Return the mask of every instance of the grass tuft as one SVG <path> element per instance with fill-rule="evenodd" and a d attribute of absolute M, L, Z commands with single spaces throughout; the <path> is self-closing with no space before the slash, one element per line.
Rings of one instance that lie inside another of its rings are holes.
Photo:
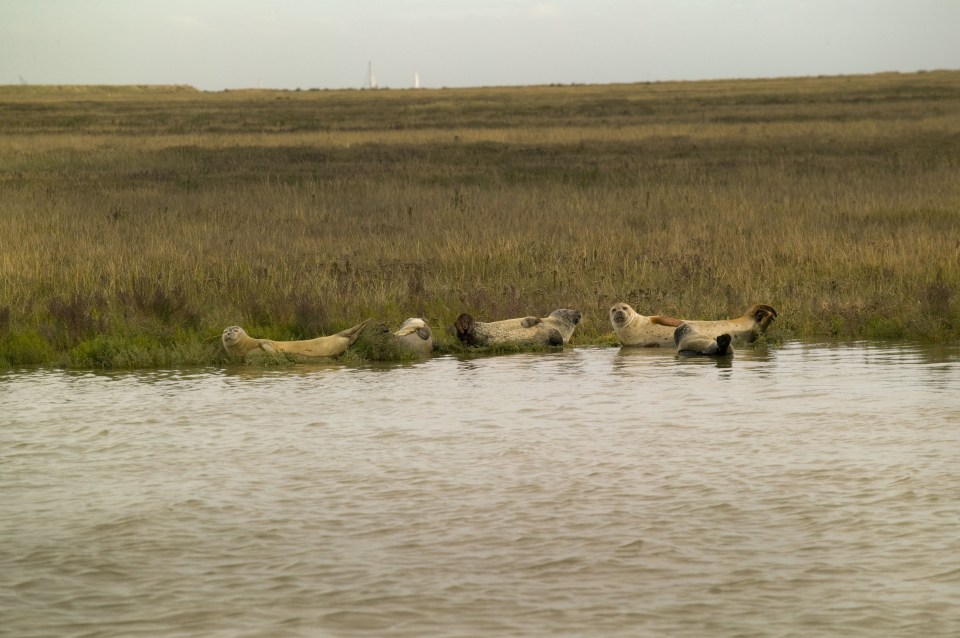
<path fill-rule="evenodd" d="M 408 348 L 404 347 L 385 324 L 371 322 L 363 331 L 355 343 L 341 356 L 340 360 L 347 362 L 374 361 L 419 361 L 419 356 Z"/>
<path fill-rule="evenodd" d="M 34 331 L 5 335 L 0 341 L 0 367 L 13 367 L 26 365 L 47 364 L 53 360 L 55 353 L 53 346 L 40 335 Z"/>

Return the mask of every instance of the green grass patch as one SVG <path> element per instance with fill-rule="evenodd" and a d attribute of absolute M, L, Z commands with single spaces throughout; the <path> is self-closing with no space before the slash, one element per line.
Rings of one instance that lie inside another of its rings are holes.
<path fill-rule="evenodd" d="M 0 366 L 5 367 L 42 364 L 49 364 L 55 359 L 55 351 L 53 346 L 34 330 L 20 333 L 11 334 L 0 340 Z"/>

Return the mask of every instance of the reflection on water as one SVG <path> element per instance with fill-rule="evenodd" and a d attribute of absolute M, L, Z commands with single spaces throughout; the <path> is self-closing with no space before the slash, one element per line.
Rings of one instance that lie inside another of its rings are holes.
<path fill-rule="evenodd" d="M 580 348 L 554 353 L 478 358 L 441 358 L 414 364 L 352 368 L 336 364 L 280 369 L 237 368 L 106 374 L 39 371 L 0 373 L 0 636 L 306 636 L 649 635 L 960 636 L 960 534 L 960 472 L 960 348 L 937 346 L 791 343 L 780 347 L 740 349 L 732 359 L 684 358 L 653 349 Z"/>

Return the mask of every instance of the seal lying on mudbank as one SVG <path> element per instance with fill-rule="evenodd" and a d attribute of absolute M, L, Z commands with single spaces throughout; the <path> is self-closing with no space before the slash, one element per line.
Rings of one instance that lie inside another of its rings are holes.
<path fill-rule="evenodd" d="M 432 331 L 427 323 L 422 318 L 408 318 L 394 334 L 404 346 L 416 352 L 422 357 L 426 357 L 431 355 L 433 347 Z"/>
<path fill-rule="evenodd" d="M 333 335 L 298 341 L 275 341 L 267 339 L 251 338 L 241 326 L 232 326 L 225 329 L 222 335 L 222 343 L 227 353 L 232 356 L 243 357 L 254 352 L 282 353 L 307 357 L 334 357 L 341 354 L 358 339 L 363 330 L 371 320 L 367 318 L 364 322 Z"/>
<path fill-rule="evenodd" d="M 576 326 L 581 321 L 581 311 L 572 309 L 558 309 L 545 318 L 531 316 L 492 322 L 477 322 L 469 314 L 463 313 L 457 319 L 454 325 L 458 339 L 463 343 L 472 346 L 494 346 L 501 345 L 532 346 L 539 345 L 562 346 L 570 340 Z"/>
<path fill-rule="evenodd" d="M 678 354 L 685 355 L 697 355 L 726 356 L 733 355 L 733 351 L 731 335 L 726 333 L 713 337 L 709 337 L 700 332 L 690 323 L 683 322 L 674 330 L 674 340 L 676 344 Z"/>
<path fill-rule="evenodd" d="M 675 345 L 674 332 L 684 322 L 689 324 L 697 331 L 707 337 L 714 338 L 725 333 L 730 335 L 733 344 L 740 345 L 752 343 L 769 325 L 779 315 L 771 306 L 760 304 L 753 305 L 743 316 L 733 319 L 710 321 L 693 321 L 664 316 L 646 316 L 638 314 L 632 307 L 624 303 L 617 303 L 610 308 L 610 321 L 622 346 L 668 347 Z"/>

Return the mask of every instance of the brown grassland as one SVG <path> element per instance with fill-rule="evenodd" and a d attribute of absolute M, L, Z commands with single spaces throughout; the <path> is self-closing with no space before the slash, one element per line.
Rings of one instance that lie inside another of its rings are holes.
<path fill-rule="evenodd" d="M 422 316 L 433 326 L 440 351 L 460 351 L 447 329 L 463 310 L 484 321 L 578 307 L 584 315 L 573 344 L 615 344 L 606 310 L 623 300 L 641 312 L 707 319 L 737 316 L 754 302 L 771 303 L 780 313 L 766 340 L 890 338 L 950 342 L 960 339 L 960 70 L 913 74 L 617 85 L 415 90 L 259 91 L 200 92 L 188 87 L 0 87 L 0 366 L 144 367 L 221 364 L 220 331 L 238 323 L 253 335 L 287 340 L 329 334 L 370 316 L 394 329 L 408 316 Z M 359 358 L 391 358 L 390 351 L 368 347 Z"/>

